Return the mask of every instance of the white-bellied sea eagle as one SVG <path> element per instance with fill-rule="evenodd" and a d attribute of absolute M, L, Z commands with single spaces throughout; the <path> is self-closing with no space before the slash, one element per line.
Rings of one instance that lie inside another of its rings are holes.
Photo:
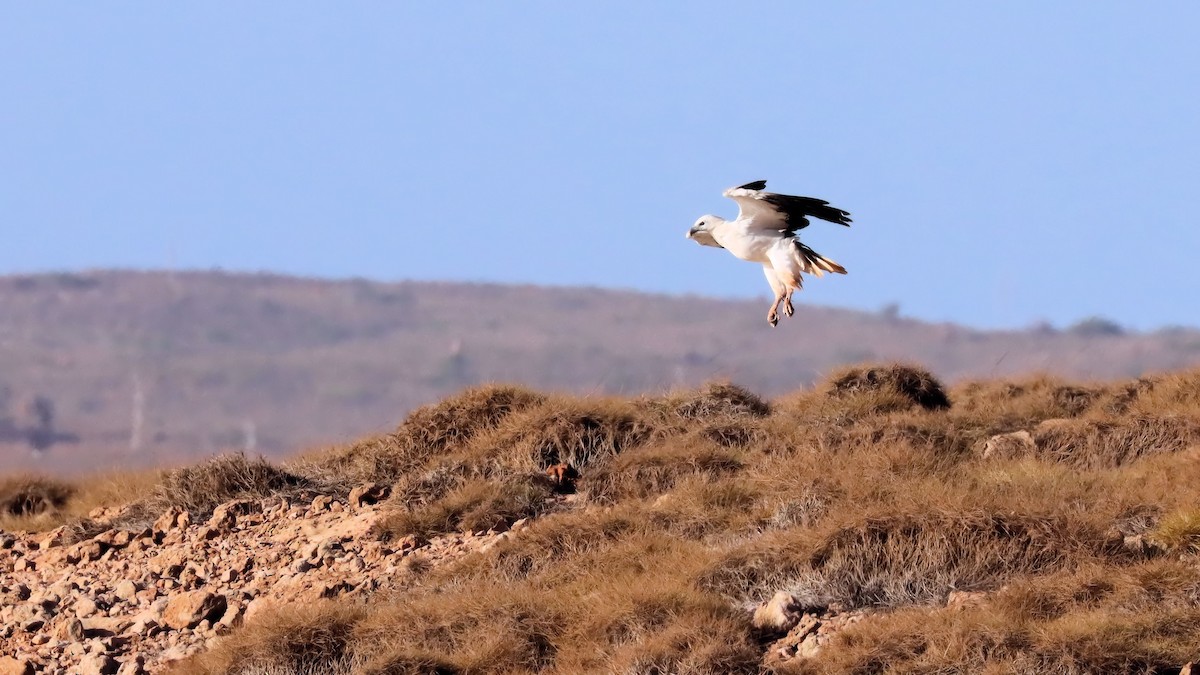
<path fill-rule="evenodd" d="M 799 240 L 797 231 L 808 226 L 810 216 L 846 226 L 852 223 L 848 213 L 816 198 L 778 194 L 765 191 L 767 181 L 759 180 L 726 190 L 722 193 L 739 204 L 738 218 L 730 221 L 715 215 L 706 215 L 699 218 L 685 236 L 702 245 L 723 248 L 742 260 L 761 263 L 766 277 L 775 295 L 767 319 L 771 327 L 777 324 L 780 305 L 787 316 L 793 316 L 794 310 L 791 299 L 793 292 L 802 288 L 801 272 L 823 277 L 824 272 L 846 274 L 846 270 L 839 264 L 818 254 Z"/>

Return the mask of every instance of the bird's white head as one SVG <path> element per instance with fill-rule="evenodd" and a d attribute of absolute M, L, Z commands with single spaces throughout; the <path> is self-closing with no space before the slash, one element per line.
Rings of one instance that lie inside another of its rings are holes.
<path fill-rule="evenodd" d="M 712 228 L 721 223 L 727 222 L 723 218 L 713 215 L 704 215 L 699 218 L 685 236 L 690 239 L 694 239 L 698 235 L 707 235 L 711 238 Z"/>
<path fill-rule="evenodd" d="M 721 244 L 717 242 L 713 234 L 713 229 L 720 224 L 726 222 L 723 218 L 712 215 L 705 215 L 698 219 L 689 231 L 686 236 L 701 245 L 722 248 Z"/>

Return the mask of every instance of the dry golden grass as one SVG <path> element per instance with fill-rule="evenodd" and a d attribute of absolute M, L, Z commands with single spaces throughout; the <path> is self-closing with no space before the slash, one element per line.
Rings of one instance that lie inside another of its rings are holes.
<path fill-rule="evenodd" d="M 375 532 L 383 537 L 393 538 L 411 534 L 430 536 L 444 532 L 467 531 L 484 531 L 506 527 L 519 519 L 536 516 L 547 509 L 553 487 L 545 476 L 534 475 L 502 482 L 472 479 L 434 501 L 397 511 L 376 526 Z"/>
<path fill-rule="evenodd" d="M 1200 508 L 1191 508 L 1174 512 L 1163 518 L 1158 524 L 1152 534 L 1153 539 L 1164 545 L 1170 550 L 1185 553 L 1200 553 Z"/>
<path fill-rule="evenodd" d="M 673 416 L 690 420 L 704 420 L 716 417 L 763 417 L 770 413 L 770 404 L 754 393 L 733 383 L 724 381 L 712 381 L 697 390 L 682 390 L 671 392 L 663 396 L 640 401 L 642 406 L 665 417 Z"/>
<path fill-rule="evenodd" d="M 332 488 L 348 491 L 356 485 L 369 481 L 395 481 L 417 470 L 433 455 L 440 455 L 461 446 L 478 434 L 493 429 L 510 415 L 541 403 L 547 398 L 543 395 L 520 387 L 503 385 L 485 385 L 468 389 L 441 402 L 421 407 L 411 413 L 395 432 L 361 441 L 336 450 L 303 457 L 296 464 L 296 470 Z"/>
<path fill-rule="evenodd" d="M 915 405 L 928 410 L 946 409 L 952 405 L 941 383 L 927 371 L 914 365 L 895 363 L 848 367 L 836 372 L 826 380 L 825 389 L 830 396 L 850 398 L 864 394 L 874 396 L 885 395 L 891 399 L 889 408 L 905 409 Z"/>
<path fill-rule="evenodd" d="M 1200 653 L 1200 571 L 1193 565 L 1174 561 L 1153 561 L 1118 567 L 1084 564 L 1077 570 L 1018 580 L 973 606 L 930 609 L 920 608 L 901 610 L 860 624 L 838 635 L 819 659 L 796 661 L 778 672 L 802 674 L 974 672 L 1046 674 L 1103 673 L 1175 673 Z"/>
<path fill-rule="evenodd" d="M 1134 382 L 1072 383 L 1039 376 L 1016 381 L 968 383 L 949 391 L 919 367 L 886 364 L 848 369 L 813 388 L 768 403 L 726 382 L 649 399 L 577 398 L 496 387 L 470 391 L 411 416 L 397 431 L 277 467 L 244 459 L 183 470 L 159 480 L 158 500 L 194 510 L 210 509 L 214 498 L 309 489 L 338 493 L 367 480 L 393 483 L 390 512 L 377 529 L 382 537 L 500 528 L 534 514 L 533 524 L 487 552 L 413 575 L 402 594 L 359 606 L 325 604 L 295 608 L 252 621 L 219 647 L 174 667 L 176 675 L 276 673 L 762 673 L 768 641 L 751 627 L 749 608 L 786 589 L 814 610 L 835 604 L 873 612 L 813 658 L 791 661 L 787 673 L 1048 672 L 1167 673 L 1200 655 L 1200 426 L 1200 371 L 1155 375 Z M 984 456 L 980 448 L 991 435 L 1030 431 L 1028 447 L 1010 456 Z M 567 502 L 543 471 L 563 461 L 579 470 L 578 493 Z M 988 593 L 977 606 L 944 607 L 954 589 Z"/>
<path fill-rule="evenodd" d="M 126 505 L 133 499 L 152 490 L 157 480 L 157 473 L 149 471 L 100 474 L 83 479 L 70 481 L 37 476 L 15 476 L 0 481 L 0 530 L 44 531 L 66 524 L 80 524 L 85 527 L 86 515 L 98 507 L 117 507 Z"/>
<path fill-rule="evenodd" d="M 59 511 L 76 491 L 75 486 L 65 482 L 37 476 L 15 476 L 0 481 L 0 515 L 11 517 L 33 517 L 49 511 Z"/>
<path fill-rule="evenodd" d="M 310 480 L 273 465 L 262 458 L 247 458 L 243 453 L 230 453 L 217 456 L 200 464 L 164 472 L 146 503 L 151 512 L 161 512 L 173 507 L 189 511 L 193 516 L 206 517 L 219 505 L 231 499 L 264 497 L 279 494 L 301 494 L 313 485 Z"/>

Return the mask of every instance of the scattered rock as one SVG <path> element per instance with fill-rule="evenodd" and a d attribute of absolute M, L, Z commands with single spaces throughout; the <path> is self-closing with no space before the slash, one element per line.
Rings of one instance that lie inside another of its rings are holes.
<path fill-rule="evenodd" d="M 755 628 L 764 631 L 782 633 L 789 631 L 799 621 L 802 614 L 800 603 L 792 594 L 785 591 L 778 591 L 772 598 L 755 609 L 752 622 Z"/>
<path fill-rule="evenodd" d="M 119 582 L 113 590 L 113 594 L 118 598 L 127 601 L 135 601 L 136 595 L 141 589 L 137 583 L 128 579 Z"/>
<path fill-rule="evenodd" d="M 153 530 L 161 532 L 168 532 L 176 527 L 178 519 L 182 512 L 182 510 L 175 508 L 171 508 L 162 514 L 153 524 Z"/>
<path fill-rule="evenodd" d="M 33 675 L 35 671 L 32 663 L 28 659 L 4 656 L 6 657 L 0 657 L 0 675 Z"/>
<path fill-rule="evenodd" d="M 79 675 L 116 675 L 119 665 L 116 661 L 106 654 L 100 653 L 86 655 L 80 662 L 78 671 Z"/>
<path fill-rule="evenodd" d="M 810 658 L 819 654 L 835 633 L 861 620 L 865 615 L 862 610 L 845 612 L 836 607 L 831 607 L 820 613 L 803 613 L 783 638 L 775 642 L 769 647 L 764 663 L 769 669 L 774 669 L 781 664 L 799 658 Z"/>
<path fill-rule="evenodd" d="M 388 497 L 388 486 L 367 483 L 356 488 L 352 498 L 340 503 L 327 496 L 296 505 L 281 497 L 227 502 L 215 508 L 212 517 L 194 525 L 188 512 L 174 508 L 158 516 L 152 528 L 112 529 L 112 520 L 94 519 L 110 528 L 75 543 L 66 528 L 38 535 L 0 533 L 0 655 L 0 675 L 29 672 L 140 675 L 165 669 L 167 663 L 195 653 L 267 607 L 334 597 L 366 597 L 378 591 L 401 589 L 412 577 L 453 559 L 491 547 L 528 525 L 528 521 L 514 524 L 508 533 L 476 532 L 383 542 L 371 531 L 381 515 L 381 502 Z"/>
<path fill-rule="evenodd" d="M 39 543 L 39 549 L 44 551 L 54 547 L 63 545 L 66 538 L 66 526 L 60 526 L 47 534 Z"/>
<path fill-rule="evenodd" d="M 85 596 L 76 601 L 75 606 L 76 617 L 85 618 L 96 614 L 99 610 L 97 603 L 90 597 Z"/>
<path fill-rule="evenodd" d="M 390 487 L 377 483 L 368 483 L 353 489 L 350 493 L 348 498 L 349 504 L 352 508 L 360 508 L 365 505 L 373 505 L 387 498 L 390 494 Z"/>
<path fill-rule="evenodd" d="M 145 662 L 143 658 L 140 654 L 135 654 L 127 659 L 120 667 L 117 671 L 117 675 L 145 675 L 146 671 L 144 667 Z"/>
<path fill-rule="evenodd" d="M 227 603 L 225 596 L 205 591 L 192 591 L 175 596 L 167 605 L 163 615 L 164 625 L 177 630 L 187 628 L 195 628 L 201 621 L 218 617 L 225 611 Z"/>
<path fill-rule="evenodd" d="M 30 599 L 31 593 L 29 587 L 22 583 L 16 583 L 12 585 L 4 587 L 2 592 L 0 592 L 0 603 L 5 604 L 12 604 Z"/>
<path fill-rule="evenodd" d="M 262 504 L 258 501 L 242 499 L 224 503 L 215 509 L 208 523 L 209 527 L 219 531 L 226 531 L 230 529 L 236 524 L 238 517 L 262 511 Z"/>
<path fill-rule="evenodd" d="M 981 456 L 985 459 L 1000 459 L 1018 457 L 1033 452 L 1036 446 L 1032 435 L 1028 431 L 1023 430 L 1014 432 L 996 435 L 984 442 Z"/>

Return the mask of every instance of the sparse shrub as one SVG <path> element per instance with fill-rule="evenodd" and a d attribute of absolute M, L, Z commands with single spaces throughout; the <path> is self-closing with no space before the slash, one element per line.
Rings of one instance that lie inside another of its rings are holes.
<path fill-rule="evenodd" d="M 732 423 L 715 423 L 704 426 L 699 432 L 702 436 L 719 446 L 727 448 L 744 448 L 765 440 L 766 436 L 761 427 L 749 422 L 744 422 L 740 424 Z"/>
<path fill-rule="evenodd" d="M 184 509 L 196 516 L 207 516 L 217 506 L 232 499 L 265 497 L 280 494 L 297 494 L 312 486 L 309 481 L 275 466 L 260 457 L 252 460 L 240 452 L 220 455 L 198 465 L 176 469 L 165 473 L 149 500 L 150 504 L 161 511 L 171 507 Z"/>
<path fill-rule="evenodd" d="M 445 570 L 446 578 L 462 580 L 468 578 L 480 581 L 491 579 L 504 583 L 510 583 L 534 577 L 548 577 L 553 583 L 587 570 L 621 542 L 636 538 L 648 528 L 636 510 L 618 507 L 601 513 L 567 512 L 536 521 L 533 525 L 497 548 L 494 555 L 466 560 Z"/>
<path fill-rule="evenodd" d="M 297 466 L 298 471 L 326 485 L 346 491 L 364 482 L 392 482 L 421 467 L 432 456 L 459 449 L 478 434 L 493 429 L 511 414 L 542 403 L 546 399 L 543 395 L 520 387 L 500 385 L 487 385 L 468 389 L 457 395 L 413 411 L 395 432 L 366 439 L 320 457 L 310 459 Z"/>
<path fill-rule="evenodd" d="M 510 414 L 521 411 L 545 401 L 545 396 L 522 387 L 502 385 L 486 385 L 467 389 L 438 403 L 419 408 L 411 413 L 400 426 L 397 433 L 408 437 L 409 443 L 429 454 L 437 454 L 464 443 L 478 433 L 495 427 Z"/>
<path fill-rule="evenodd" d="M 826 392 L 833 397 L 844 397 L 868 395 L 881 398 L 879 411 L 900 410 L 916 405 L 928 410 L 946 409 L 950 407 L 950 401 L 941 382 L 929 372 L 918 367 L 897 363 L 881 365 L 848 367 L 832 375 L 823 386 Z"/>
<path fill-rule="evenodd" d="M 1043 421 L 1090 417 L 1099 420 L 1106 411 L 1124 413 L 1139 396 L 1140 386 L 1113 384 L 1072 384 L 1055 377 L 1039 375 L 1019 380 L 973 381 L 958 385 L 954 390 L 954 424 L 958 427 L 973 427 L 992 435 L 1031 429 Z"/>
<path fill-rule="evenodd" d="M 754 547 L 732 553 L 705 577 L 705 584 L 710 588 L 739 597 L 763 599 L 778 589 L 789 589 L 814 608 L 837 602 L 850 607 L 903 605 L 925 603 L 944 598 L 951 589 L 968 589 L 993 586 L 1013 576 L 1055 571 L 1082 557 L 1118 557 L 1124 554 L 1117 541 L 1084 524 L 1060 518 L 978 512 L 951 514 L 933 512 L 867 517 L 816 533 L 801 531 L 783 532 Z"/>
<path fill-rule="evenodd" d="M 775 670 L 782 675 L 885 672 L 922 673 L 970 672 L 1069 675 L 1088 673 L 1178 673 L 1187 662 L 1196 660 L 1195 645 L 1200 644 L 1200 574 L 1180 562 L 1151 562 L 1118 571 L 1095 565 L 1083 565 L 1081 569 L 1014 581 L 970 607 L 912 608 L 878 615 L 835 635 L 817 659 L 797 659 Z"/>
<path fill-rule="evenodd" d="M 440 499 L 408 508 L 395 510 L 376 526 L 376 532 L 382 536 L 393 538 L 411 534 L 430 536 L 444 532 L 489 530 L 506 527 L 518 519 L 535 516 L 547 509 L 549 500 L 553 494 L 553 487 L 545 476 L 533 475 L 514 478 L 501 483 L 476 479 L 459 486 Z"/>
<path fill-rule="evenodd" d="M 770 405 L 763 399 L 747 389 L 732 383 L 716 381 L 707 383 L 698 390 L 676 392 L 642 402 L 647 408 L 663 413 L 672 414 L 685 419 L 692 420 L 756 417 L 762 417 L 770 414 Z"/>
<path fill-rule="evenodd" d="M 583 473 L 584 479 L 593 463 L 608 459 L 649 439 L 654 427 L 632 407 L 622 402 L 608 400 L 556 399 L 525 410 L 506 418 L 494 431 L 476 438 L 460 456 L 477 463 L 486 463 L 510 471 L 543 471 L 554 464 L 568 463 Z"/>
<path fill-rule="evenodd" d="M 704 477 L 690 477 L 675 489 L 655 502 L 647 514 L 647 520 L 657 528 L 669 534 L 690 539 L 700 538 L 719 531 L 732 531 L 758 524 L 759 519 L 754 510 L 761 494 L 751 482 L 735 479 L 709 480 Z"/>
<path fill-rule="evenodd" d="M 65 482 L 44 477 L 26 476 L 18 476 L 0 480 L 0 515 L 19 517 L 31 517 L 61 509 L 76 491 L 74 486 Z"/>
<path fill-rule="evenodd" d="M 325 673 L 350 675 L 350 648 L 355 624 L 363 619 L 365 612 L 358 607 L 330 602 L 319 602 L 313 604 L 288 606 L 268 611 L 264 616 L 250 623 L 201 657 L 193 657 L 171 668 L 168 672 L 175 675 L 254 675 L 258 673 Z"/>
<path fill-rule="evenodd" d="M 1152 538 L 1173 550 L 1184 552 L 1200 553 L 1200 508 L 1176 511 L 1163 519 L 1153 531 Z"/>
<path fill-rule="evenodd" d="M 467 479 L 470 469 L 462 463 L 445 462 L 423 471 L 414 471 L 401 477 L 394 486 L 390 498 L 391 502 L 411 509 L 417 506 L 434 502 L 461 486 Z"/>
<path fill-rule="evenodd" d="M 1054 389 L 1052 394 L 1055 404 L 1062 408 L 1067 414 L 1066 416 L 1075 416 L 1087 411 L 1101 395 L 1100 390 L 1071 386 L 1061 386 Z"/>
<path fill-rule="evenodd" d="M 681 439 L 677 442 L 657 444 L 623 453 L 590 472 L 585 483 L 587 498 L 604 503 L 612 503 L 623 498 L 642 498 L 663 493 L 675 486 L 678 481 L 689 476 L 706 476 L 714 479 L 733 473 L 742 468 L 744 462 L 738 455 L 726 449 L 696 440 Z"/>
<path fill-rule="evenodd" d="M 463 671 L 437 654 L 408 653 L 404 652 L 397 654 L 392 654 L 357 668 L 351 675 L 459 675 Z"/>
<path fill-rule="evenodd" d="M 770 519 L 770 525 L 776 529 L 786 529 L 794 527 L 811 527 L 824 516 L 835 496 L 836 491 L 820 482 L 814 480 L 809 485 L 802 487 L 781 500 L 775 507 Z"/>
<path fill-rule="evenodd" d="M 1085 419 L 1063 420 L 1039 425 L 1032 432 L 1037 452 L 1040 456 L 1049 460 L 1069 463 L 1077 466 L 1108 467 L 1123 465 L 1148 454 L 1180 452 L 1200 441 L 1200 421 L 1178 417 L 1127 417 L 1120 419 Z"/>

